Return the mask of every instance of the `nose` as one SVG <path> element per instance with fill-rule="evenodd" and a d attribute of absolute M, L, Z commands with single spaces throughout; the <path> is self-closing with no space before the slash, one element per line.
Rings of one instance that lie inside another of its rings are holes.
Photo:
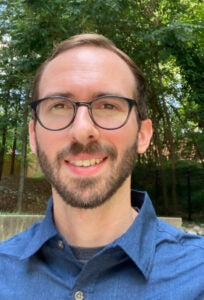
<path fill-rule="evenodd" d="M 69 130 L 71 137 L 73 141 L 77 141 L 85 145 L 91 141 L 94 141 L 98 139 L 99 135 L 99 128 L 95 125 L 91 119 L 87 106 L 78 106 L 77 112 L 73 123 L 70 125 Z"/>

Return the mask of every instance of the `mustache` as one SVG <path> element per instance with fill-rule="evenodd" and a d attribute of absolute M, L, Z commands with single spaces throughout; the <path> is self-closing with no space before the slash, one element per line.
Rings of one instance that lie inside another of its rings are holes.
<path fill-rule="evenodd" d="M 117 151 L 115 147 L 114 146 L 106 145 L 99 144 L 98 142 L 91 142 L 85 145 L 81 144 L 83 143 L 76 142 L 74 143 L 73 143 L 69 146 L 65 148 L 58 152 L 57 156 L 57 160 L 58 162 L 66 157 L 70 155 L 87 154 L 92 154 L 103 153 L 108 156 L 112 160 L 116 159 L 117 155 Z"/>

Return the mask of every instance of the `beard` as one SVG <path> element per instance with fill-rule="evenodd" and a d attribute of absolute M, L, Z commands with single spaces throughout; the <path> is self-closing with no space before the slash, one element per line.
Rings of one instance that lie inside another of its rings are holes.
<path fill-rule="evenodd" d="M 37 140 L 36 141 L 38 159 L 42 170 L 50 184 L 60 196 L 66 204 L 76 208 L 85 209 L 92 209 L 101 206 L 113 196 L 131 174 L 134 168 L 137 157 L 137 137 L 132 146 L 126 149 L 120 161 L 117 164 L 118 153 L 117 155 L 117 150 L 114 146 L 106 145 L 101 145 L 97 142 L 92 142 L 85 146 L 79 143 L 74 143 L 69 147 L 58 152 L 54 161 L 55 162 L 50 162 L 47 155 L 41 148 Z M 60 176 L 60 165 L 67 155 L 76 155 L 80 153 L 94 154 L 99 153 L 105 153 L 108 157 L 110 165 L 110 172 L 104 176 L 96 176 L 91 178 L 87 177 L 75 178 Z"/>

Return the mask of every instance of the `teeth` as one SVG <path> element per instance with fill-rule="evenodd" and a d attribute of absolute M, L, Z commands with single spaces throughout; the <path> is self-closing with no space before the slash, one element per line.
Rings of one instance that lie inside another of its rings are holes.
<path fill-rule="evenodd" d="M 82 160 L 74 161 L 70 161 L 70 164 L 81 167 L 87 167 L 95 165 L 100 163 L 103 159 L 92 159 L 88 160 Z"/>

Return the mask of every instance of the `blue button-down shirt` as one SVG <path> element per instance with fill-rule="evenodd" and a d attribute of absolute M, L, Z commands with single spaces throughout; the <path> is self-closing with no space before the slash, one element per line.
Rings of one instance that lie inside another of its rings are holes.
<path fill-rule="evenodd" d="M 52 200 L 49 202 L 45 218 L 25 231 L 0 244 L 0 300 L 7 300 L 11 299 L 20 300 L 48 299 L 103 300 L 163 299 L 182 300 L 204 299 L 204 239 L 200 237 L 186 234 L 157 218 L 147 193 L 133 191 L 132 196 L 132 204 L 141 211 L 127 232 L 97 253 L 85 264 L 80 263 L 73 254 L 69 246 L 56 230 L 52 217 Z"/>

